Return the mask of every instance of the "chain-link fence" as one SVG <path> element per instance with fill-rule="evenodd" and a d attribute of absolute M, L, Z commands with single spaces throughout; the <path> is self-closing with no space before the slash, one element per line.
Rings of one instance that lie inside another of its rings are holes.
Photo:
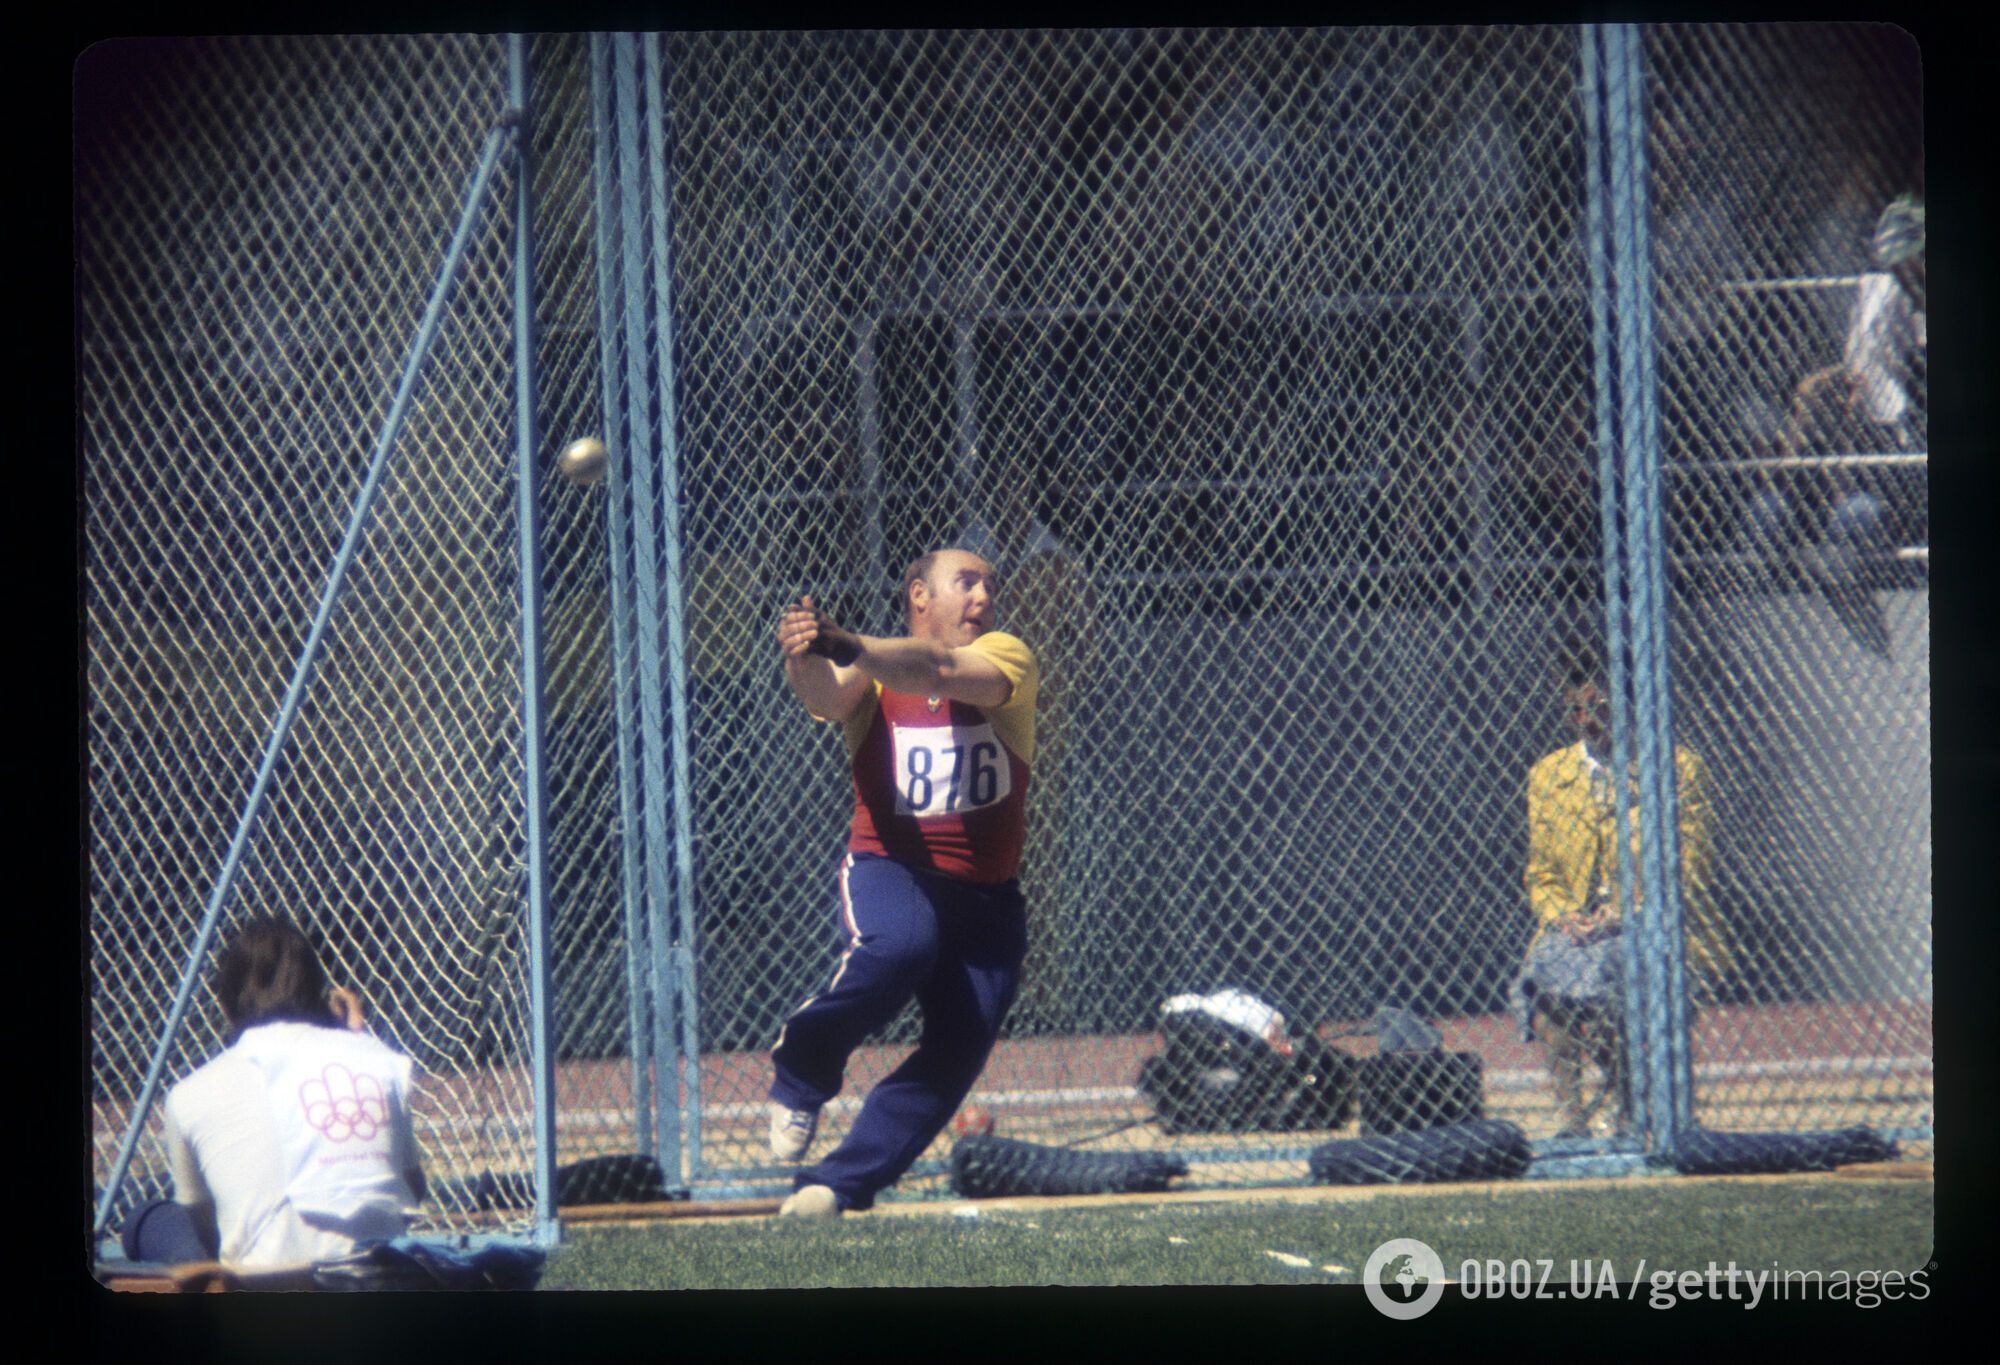
<path fill-rule="evenodd" d="M 1365 1024 L 1386 1003 L 1445 1021 L 1449 1046 L 1482 1057 L 1489 1106 L 1546 1135 L 1563 1126 L 1538 1048 L 1523 1047 L 1507 1006 L 1534 924 L 1523 889 L 1528 769 L 1572 742 L 1555 669 L 1567 637 L 1604 629 L 1579 41 L 1571 30 L 689 36 L 666 40 L 675 337 L 691 635 L 720 646 L 692 683 L 737 709 L 697 719 L 692 767 L 699 1032 L 710 1061 L 710 1162 L 757 1161 L 763 1046 L 831 967 L 831 863 L 847 815 L 838 745 L 770 682 L 768 623 L 786 596 L 814 588 L 850 618 L 891 630 L 894 574 L 925 547 L 956 541 L 987 552 L 1008 580 L 1002 621 L 1036 644 L 1048 677 L 1025 882 L 1035 931 L 1027 983 L 982 1094 L 1014 1130 L 1062 1141 L 1150 1112 L 1130 1087 L 1170 994 L 1239 985 L 1366 1053 Z M 1726 609 L 1784 617 L 1810 605 L 1810 584 L 1754 572 L 1716 532 L 1718 464 L 1744 465 L 1706 369 L 1683 357 L 1691 288 L 1736 310 L 1725 332 L 1747 386 L 1837 363 L 1853 287 L 1796 247 L 1828 198 L 1865 200 L 1853 261 L 1882 205 L 1921 168 L 1913 53 L 1894 29 L 1810 27 L 1666 31 L 1651 46 L 1651 227 L 1674 556 L 1676 703 L 1711 790 L 1689 796 L 1690 918 L 1730 925 L 1736 953 L 1702 992 L 1693 1026 L 1700 1123 L 1733 1128 L 1928 1124 L 1928 1006 L 1915 953 L 1927 939 L 1926 798 L 1906 790 L 1828 827 L 1827 793 L 1882 790 L 1834 773 L 1928 773 L 1922 693 L 1856 679 L 1838 631 L 1736 643 L 1767 675 L 1723 661 L 1719 613 L 1688 618 L 1687 582 L 1734 580 Z M 1731 736 L 1747 687 L 1765 754 L 1810 751 L 1779 806 Z M 1921 439 L 1895 459 L 1897 548 L 1922 546 Z M 1924 670 L 1920 571 L 1888 603 L 1906 625 L 1902 667 Z M 848 1108 L 914 1035 L 912 1015 L 850 1073 Z M 1742 241 L 1705 249 L 1693 287 L 1680 264 L 1687 233 Z M 1843 906 L 1808 916 L 1805 900 L 1839 879 Z M 729 752 L 704 761 L 705 724 L 731 736 Z M 1729 156 L 1764 167 L 1762 179 L 1707 164 Z M 1215 1168 L 1217 1178 L 1270 1178 L 1252 1163 Z M 1721 187 L 1702 204 L 1675 195 L 1680 183 Z M 1705 641 L 1710 674 L 1683 677 Z"/>
<path fill-rule="evenodd" d="M 526 1171 L 531 1159 L 519 569 L 512 498 L 511 160 L 479 180 L 483 146 L 505 107 L 505 65 L 497 39 L 295 39 L 106 43 L 78 66 L 76 166 L 79 426 L 85 509 L 94 1137 L 100 1180 L 109 1174 L 248 801 L 383 436 L 400 419 L 317 650 L 217 925 L 222 938 L 250 916 L 281 915 L 309 930 L 333 979 L 361 986 L 375 1030 L 419 1064 L 416 1128 L 433 1184 L 431 1221 L 465 1229 L 481 1210 L 478 1174 Z M 164 1079 L 176 1080 L 218 1050 L 225 1020 L 204 987 L 165 1053 Z M 398 413 L 395 401 L 455 232 L 464 242 L 423 372 Z M 163 1188 L 157 1105 L 123 1188 L 123 1206 Z"/>
<path fill-rule="evenodd" d="M 840 745 L 783 688 L 770 631 L 783 601 L 810 590 L 863 629 L 894 630 L 895 574 L 925 548 L 964 543 L 1002 571 L 1002 623 L 1036 648 L 1044 678 L 1024 884 L 1033 928 L 1024 991 L 976 1096 L 1013 1137 L 1184 1152 L 1209 1182 L 1294 1180 L 1329 1128 L 1221 1134 L 1161 1122 L 1136 1084 L 1169 997 L 1235 986 L 1362 1057 L 1381 1006 L 1412 1010 L 1479 1063 L 1483 1109 L 1550 1143 L 1571 1121 L 1512 1008 L 1537 916 L 1528 894 L 1530 768 L 1574 744 L 1559 668 L 1569 642 L 1606 633 L 1600 366 L 1582 34 L 1569 28 L 768 34 L 540 38 L 530 45 L 539 457 L 586 432 L 613 444 L 610 482 L 542 488 L 551 1007 L 561 1157 L 657 1150 L 676 1184 L 746 1191 L 782 1182 L 762 1144 L 767 1051 L 788 1011 L 823 984 L 838 948 L 833 876 L 852 800 Z M 1889 28 L 1665 28 L 1647 38 L 1645 102 L 1675 724 L 1707 777 L 1702 881 L 1681 887 L 1688 918 L 1728 925 L 1732 952 L 1691 1013 L 1694 1120 L 1715 1128 L 1929 1130 L 1928 656 L 1920 355 L 1894 445 L 1869 430 L 1844 341 L 1882 205 L 1922 183 L 1915 52 Z M 347 516 L 482 137 L 506 102 L 496 39 L 295 40 L 114 47 L 78 105 L 80 387 L 87 501 L 94 1030 L 100 1157 L 114 1147 Z M 528 1166 L 521 715 L 513 522 L 508 164 L 503 165 L 228 915 L 284 910 L 308 922 L 427 1076 L 426 1155 L 460 1177 Z M 915 1036 L 912 1012 L 856 1056 L 823 1144 Z M 1881 512 L 1853 557 L 1827 527 L 1859 492 Z M 200 1013 L 168 1065 L 178 1075 L 217 1047 L 220 1022 Z"/>
<path fill-rule="evenodd" d="M 1808 25 L 1792 27 L 1666 27 L 1648 34 L 1648 139 L 1674 635 L 1673 695 L 1679 740 L 1706 757 L 1713 795 L 1713 906 L 1735 938 L 1724 1002 L 1695 1020 L 1696 1111 L 1723 1126 L 1816 1129 L 1847 1119 L 1926 1128 L 1930 1122 L 1930 764 L 1927 450 L 1922 222 L 1890 207 L 1924 191 L 1919 51 L 1907 33 L 1889 26 Z"/>
<path fill-rule="evenodd" d="M 1343 1029 L 1391 1002 L 1439 1016 L 1482 1019 L 1501 1008 L 1523 944 L 1520 784 L 1543 722 L 1542 655 L 1594 591 L 1592 486 L 1511 456 L 1557 446 L 1565 417 L 1590 403 L 1574 35 L 1522 32 L 865 34 L 671 39 L 676 282 L 687 469 L 714 491 L 691 499 L 690 543 L 764 591 L 756 610 L 691 597 L 693 629 L 723 634 L 757 752 L 724 768 L 696 765 L 698 835 L 738 886 L 698 886 L 703 1043 L 743 1057 L 709 1098 L 753 1115 L 765 1080 L 758 1051 L 832 966 L 831 868 L 847 815 L 838 745 L 771 682 L 768 622 L 785 595 L 816 588 L 849 617 L 888 630 L 895 572 L 927 547 L 957 541 L 985 550 L 1007 581 L 1001 619 L 1036 646 L 1045 674 L 1025 885 L 1034 929 L 1024 995 L 982 1088 L 1006 1131 L 1065 1141 L 1144 1114 L 1132 1085 L 1167 996 L 1234 984 L 1281 1004 L 1293 1020 Z M 913 1035 L 911 1016 L 849 1074 L 857 1097 Z M 1550 522 L 1581 513 L 1577 543 L 1556 537 Z"/>

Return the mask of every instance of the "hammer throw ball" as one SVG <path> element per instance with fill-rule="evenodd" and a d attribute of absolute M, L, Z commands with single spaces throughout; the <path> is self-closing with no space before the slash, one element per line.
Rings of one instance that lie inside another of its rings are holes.
<path fill-rule="evenodd" d="M 567 479 L 576 484 L 594 484 L 602 480 L 608 467 L 608 451 L 603 441 L 595 437 L 582 437 L 570 443 L 560 454 L 557 461 L 557 470 Z"/>

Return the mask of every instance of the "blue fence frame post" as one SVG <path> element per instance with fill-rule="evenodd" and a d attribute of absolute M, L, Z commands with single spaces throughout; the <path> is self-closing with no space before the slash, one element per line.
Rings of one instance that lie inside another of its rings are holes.
<path fill-rule="evenodd" d="M 541 618 L 542 603 L 536 450 L 530 109 L 525 38 L 515 33 L 507 39 L 512 124 L 515 144 L 514 317 L 517 463 L 516 483 L 523 712 L 523 784 L 532 1090 L 535 1105 L 536 1169 L 536 1214 L 533 1241 L 542 1246 L 554 1245 L 561 1237 L 555 1198 L 556 1114 L 549 982 L 544 749 L 544 673 Z"/>
<path fill-rule="evenodd" d="M 1627 1066 L 1651 1151 L 1671 1152 L 1690 1112 L 1674 746 L 1672 739 L 1663 520 L 1660 505 L 1660 456 L 1645 177 L 1644 68 L 1640 33 L 1635 25 L 1612 25 L 1602 31 L 1616 290 L 1619 500 L 1622 512 L 1623 614 L 1631 635 L 1629 678 L 1614 678 L 1614 699 L 1629 694 L 1636 767 L 1629 766 L 1621 741 L 1614 749 L 1615 770 L 1637 784 L 1639 821 L 1638 898 L 1620 900 L 1628 927 L 1626 981 L 1638 991 L 1627 1003 L 1627 1055 L 1644 1067 Z M 1631 892 L 1631 858 L 1621 859 L 1621 898 Z M 1622 849 L 1632 846 L 1622 800 L 1618 836 Z"/>
<path fill-rule="evenodd" d="M 644 51 L 649 117 L 646 124 L 653 254 L 653 304 L 659 410 L 660 496 L 662 575 L 666 592 L 665 611 L 673 798 L 673 856 L 676 913 L 673 934 L 657 948 L 668 959 L 678 1028 L 677 1053 L 685 1179 L 691 1180 L 701 1169 L 700 1128 L 701 1097 L 695 964 L 691 754 L 689 728 L 688 660 L 685 637 L 685 585 L 675 364 L 673 355 L 670 180 L 671 152 L 665 133 L 666 84 L 659 34 L 646 38 Z"/>
<path fill-rule="evenodd" d="M 371 460 L 277 716 L 273 722 L 258 769 L 181 974 L 180 981 L 95 1214 L 93 1236 L 102 1236 L 161 1084 L 166 1062 L 191 1002 L 225 905 L 230 897 L 280 757 L 318 663 L 326 635 L 420 377 L 438 333 L 447 304 L 502 153 L 513 138 L 504 124 L 488 131 L 390 408 L 379 431 Z"/>
<path fill-rule="evenodd" d="M 621 819 L 620 848 L 625 928 L 628 1026 L 632 1062 L 636 1150 L 660 1159 L 653 1110 L 654 1056 L 651 1025 L 651 951 L 646 917 L 643 805 L 635 742 L 639 729 L 633 661 L 635 616 L 629 523 L 631 439 L 625 429 L 629 408 L 618 344 L 622 331 L 618 264 L 622 259 L 617 191 L 620 167 L 612 160 L 615 146 L 610 41 L 603 33 L 591 37 L 599 308 L 599 340 L 604 438 L 609 449 L 607 538 L 609 542 L 607 598 L 612 634 L 615 731 Z"/>
<path fill-rule="evenodd" d="M 679 1072 L 673 1041 L 679 1029 L 670 962 L 668 856 L 665 734 L 660 589 L 658 454 L 647 371 L 649 321 L 644 192 L 645 165 L 641 129 L 640 50 L 637 34 L 619 33 L 612 40 L 616 136 L 619 145 L 622 308 L 630 448 L 627 464 L 633 494 L 633 575 L 636 605 L 641 774 L 643 788 L 652 1001 L 653 1050 L 661 1093 L 656 1108 L 657 1158 L 666 1170 L 679 1172 L 682 1162 L 679 1097 L 665 1094 L 669 1076 Z"/>
<path fill-rule="evenodd" d="M 1687 1027 L 1684 913 L 1680 872 L 1678 762 L 1672 722 L 1671 667 L 1664 518 L 1661 505 L 1662 468 L 1647 203 L 1646 130 L 1643 37 L 1639 25 L 1623 25 L 1622 44 L 1631 116 L 1625 131 L 1630 143 L 1636 348 L 1635 409 L 1637 428 L 1627 454 L 1633 461 L 1630 554 L 1634 582 L 1644 586 L 1633 603 L 1635 635 L 1643 646 L 1635 652 L 1634 672 L 1642 739 L 1641 806 L 1644 813 L 1640 868 L 1647 899 L 1643 923 L 1653 990 L 1648 1016 L 1648 1056 L 1655 1149 L 1671 1152 L 1691 1120 L 1691 1072 Z"/>
<path fill-rule="evenodd" d="M 1652 1146 L 1659 1148 L 1661 1120 L 1657 1069 L 1660 1007 L 1655 918 L 1642 911 L 1659 903 L 1650 860 L 1655 846 L 1650 773 L 1658 761 L 1648 670 L 1652 644 L 1648 603 L 1651 587 L 1643 557 L 1645 480 L 1641 351 L 1652 342 L 1645 332 L 1641 267 L 1644 255 L 1639 164 L 1635 158 L 1633 72 L 1626 55 L 1626 25 L 1615 25 L 1607 32 L 1607 60 L 1614 97 L 1611 124 L 1615 172 L 1614 213 L 1618 222 L 1617 238 L 1621 335 L 1625 342 L 1620 351 L 1620 451 L 1628 621 L 1631 634 L 1631 671 L 1627 684 L 1632 695 L 1636 773 L 1619 760 L 1621 807 L 1630 799 L 1629 781 L 1637 781 L 1639 823 L 1638 896 L 1626 921 L 1628 949 L 1640 965 L 1645 1010 L 1638 1029 L 1628 1037 L 1627 1050 L 1643 1068 L 1643 1076 L 1633 1078 L 1647 1096 L 1646 1127 Z M 1621 830 L 1621 850 L 1631 847 L 1625 832 Z"/>
<path fill-rule="evenodd" d="M 1627 527 L 1621 514 L 1625 476 L 1621 437 L 1630 425 L 1624 406 L 1623 364 L 1633 348 L 1627 299 L 1630 272 L 1619 240 L 1628 223 L 1620 199 L 1623 163 L 1615 136 L 1624 80 L 1610 58 L 1611 30 L 1589 25 L 1583 30 L 1581 60 L 1586 132 L 1587 211 L 1591 289 L 1604 626 L 1604 666 L 1612 716 L 1612 764 L 1615 774 L 1630 771 L 1634 717 L 1626 663 L 1628 582 L 1624 567 Z M 1641 1134 L 1651 1131 L 1649 1092 L 1631 1063 L 1644 1032 L 1647 983 L 1634 935 L 1627 935 L 1621 961 L 1623 1035 L 1627 1058 L 1626 1079 L 1635 1124 Z M 1633 924 L 1636 873 L 1629 858 L 1618 859 L 1615 891 L 1621 923 Z M 1616 801 L 1615 834 L 1621 848 L 1631 847 L 1631 822 L 1628 802 Z"/>

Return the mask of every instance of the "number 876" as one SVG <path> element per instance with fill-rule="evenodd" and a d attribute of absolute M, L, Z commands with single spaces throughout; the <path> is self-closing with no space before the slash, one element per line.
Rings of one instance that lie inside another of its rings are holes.
<path fill-rule="evenodd" d="M 939 786 L 944 786 L 943 813 L 991 804 L 998 796 L 999 776 L 998 766 L 999 745 L 992 741 L 980 741 L 968 746 L 962 744 L 936 747 L 916 745 L 907 750 L 904 795 L 910 809 L 918 814 L 933 813 Z M 937 771 L 940 757 L 948 760 L 948 770 L 940 777 Z"/>

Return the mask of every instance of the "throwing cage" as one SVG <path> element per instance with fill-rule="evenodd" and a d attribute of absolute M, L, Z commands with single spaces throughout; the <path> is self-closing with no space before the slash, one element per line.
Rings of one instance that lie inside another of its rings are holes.
<path fill-rule="evenodd" d="M 101 44 L 78 66 L 76 167 L 79 433 L 84 484 L 94 1229 L 164 1188 L 157 1096 L 221 1045 L 212 950 L 246 916 L 281 913 L 307 928 L 384 1037 L 417 1059 L 430 1231 L 548 1239 L 588 1157 L 644 1153 L 672 1196 L 742 1197 L 788 1186 L 761 1145 L 768 1050 L 782 1021 L 832 970 L 834 869 L 849 811 L 843 752 L 783 686 L 771 629 L 784 602 L 810 590 L 863 630 L 895 629 L 895 573 L 926 547 L 967 544 L 1002 572 L 1002 623 L 1037 649 L 1044 680 L 1024 882 L 1034 927 L 1024 991 L 976 1096 L 1009 1136 L 1097 1152 L 1162 1151 L 1210 1184 L 1294 1182 L 1332 1130 L 1166 1132 L 1135 1085 L 1171 997 L 1233 987 L 1362 1059 L 1383 1006 L 1408 1011 L 1477 1063 L 1482 1111 L 1528 1133 L 1541 1174 L 1634 1168 L 1698 1129 L 1814 1133 L 1865 1125 L 1921 1154 L 1931 1137 L 1927 522 L 1921 326 L 1898 354 L 1894 421 L 1857 373 L 1851 324 L 1886 276 L 1869 251 L 1882 206 L 1923 186 L 1920 86 L 1909 36 L 1883 25 L 882 33 L 225 39 Z M 1555 659 L 1580 634 L 1607 664 L 1621 857 L 1606 875 L 1626 925 L 1621 1004 L 1632 1116 L 1624 1132 L 1560 1137 L 1544 1059 L 1508 1009 L 1534 923 L 1523 886 L 1528 769 L 1567 742 Z M 822 1143 L 915 1037 L 908 1013 L 856 1055 Z M 604 484 L 562 481 L 553 452 L 589 433 L 612 449 Z M 1691 972 L 1694 920 L 1727 931 L 1721 969 Z M 894 1195 L 942 1190 L 948 1135 Z M 1905 319 L 1922 322 L 1921 256 L 1894 277 Z"/>

